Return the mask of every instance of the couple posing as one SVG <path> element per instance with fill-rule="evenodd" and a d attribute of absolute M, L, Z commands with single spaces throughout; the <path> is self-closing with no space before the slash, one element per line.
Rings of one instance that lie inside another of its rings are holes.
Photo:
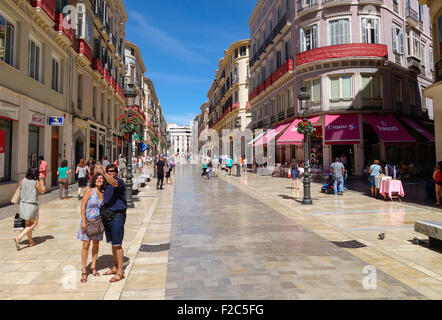
<path fill-rule="evenodd" d="M 117 177 L 118 173 L 118 168 L 113 164 L 109 164 L 106 168 L 99 166 L 96 167 L 95 174 L 91 181 L 90 188 L 85 191 L 81 207 L 81 224 L 76 237 L 83 242 L 81 254 L 82 264 L 82 273 L 81 282 L 86 284 L 88 275 L 86 267 L 89 249 L 92 240 L 92 256 L 91 271 L 94 276 L 100 276 L 96 269 L 96 263 L 98 255 L 99 243 L 103 238 L 105 232 L 107 241 L 112 243 L 112 251 L 114 264 L 111 270 L 103 274 L 105 275 L 114 275 L 109 282 L 116 282 L 124 279 L 123 262 L 123 253 L 122 244 L 124 233 L 124 226 L 126 219 L 126 211 L 127 207 L 125 193 L 126 186 L 124 182 Z M 101 219 L 100 211 L 103 207 L 112 212 L 113 217 L 111 221 L 107 222 Z"/>

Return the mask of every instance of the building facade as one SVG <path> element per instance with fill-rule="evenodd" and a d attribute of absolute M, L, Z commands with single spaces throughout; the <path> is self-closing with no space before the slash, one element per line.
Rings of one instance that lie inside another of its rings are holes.
<path fill-rule="evenodd" d="M 137 45 L 126 40 L 125 43 L 125 59 L 126 67 L 125 82 L 128 89 L 134 90 L 137 94 L 134 103 L 133 113 L 138 119 L 142 125 L 137 133 L 140 139 L 133 139 L 133 143 L 132 147 L 133 153 L 137 156 L 141 154 L 141 151 L 139 147 L 140 143 L 144 142 L 145 138 L 144 137 L 147 120 L 146 113 L 147 106 L 145 93 L 143 85 L 144 77 L 144 73 L 147 71 L 140 51 Z M 125 111 L 128 111 L 127 107 Z"/>
<path fill-rule="evenodd" d="M 238 129 L 242 131 L 249 127 L 251 119 L 250 107 L 248 93 L 249 95 L 249 69 L 248 65 L 249 61 L 250 39 L 235 42 L 224 52 L 224 56 L 219 62 L 218 69 L 216 72 L 215 79 L 212 84 L 207 95 L 209 102 L 208 127 L 217 131 L 220 138 L 224 128 L 229 130 Z M 231 150 L 234 142 L 230 142 Z"/>
<path fill-rule="evenodd" d="M 167 137 L 170 142 L 171 146 L 170 152 L 175 156 L 176 160 L 184 161 L 188 159 L 191 154 L 192 150 L 192 132 L 190 126 L 183 126 L 175 124 L 167 124 Z"/>
<path fill-rule="evenodd" d="M 442 1 L 419 0 L 422 5 L 427 5 L 430 12 L 429 22 L 432 30 L 433 42 L 433 49 L 434 75 L 435 83 L 424 90 L 425 95 L 434 100 L 434 122 L 435 128 L 436 150 L 436 157 L 437 161 L 442 161 Z"/>
<path fill-rule="evenodd" d="M 0 143 L 3 151 L 0 155 L 0 204 L 8 203 L 19 180 L 23 178 L 28 167 L 38 167 L 38 156 L 44 156 L 48 164 L 47 188 L 57 183 L 56 171 L 62 160 L 67 160 L 72 170 L 81 158 L 111 156 L 113 151 L 118 149 L 118 139 L 116 127 L 116 116 L 124 105 L 123 85 L 124 65 L 121 61 L 127 16 L 122 1 L 68 1 L 58 0 L 24 1 L 5 0 L 0 3 Z M 68 5 L 72 5 L 69 15 L 62 10 Z M 73 173 L 69 179 L 75 179 Z"/>
<path fill-rule="evenodd" d="M 311 96 L 309 103 L 309 115 L 316 128 L 312 140 L 313 168 L 327 171 L 333 157 L 345 154 L 349 160 L 349 169 L 355 174 L 361 175 L 368 162 L 377 159 L 398 163 L 405 160 L 428 164 L 434 162 L 434 143 L 431 138 L 434 129 L 432 120 L 433 112 L 432 101 L 422 96 L 423 89 L 432 84 L 432 45 L 428 9 L 418 5 L 417 0 L 391 0 L 381 1 L 359 0 L 301 0 L 265 1 L 259 0 L 249 20 L 251 36 L 251 54 L 250 65 L 251 75 L 249 100 L 252 106 L 252 129 L 265 129 L 276 128 L 293 129 L 295 120 L 300 118 L 302 112 L 297 99 L 301 87 L 306 87 Z M 294 158 L 303 160 L 302 139 L 297 138 L 279 141 L 277 136 L 276 156 L 277 162 L 285 163 Z M 380 121 L 385 130 L 396 130 L 396 136 L 387 139 L 378 133 L 379 128 L 376 123 Z M 357 128 L 358 134 L 345 141 L 346 132 L 342 127 Z M 430 138 L 418 132 L 417 126 L 428 132 Z M 398 136 L 405 130 L 408 134 L 405 140 Z M 416 124 L 408 120 L 419 120 Z"/>

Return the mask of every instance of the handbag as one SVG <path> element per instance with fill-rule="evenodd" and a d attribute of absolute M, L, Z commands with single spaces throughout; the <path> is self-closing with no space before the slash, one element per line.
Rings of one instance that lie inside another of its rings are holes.
<path fill-rule="evenodd" d="M 112 221 L 114 217 L 114 212 L 110 210 L 106 207 L 102 206 L 100 209 L 100 215 L 102 219 L 103 223 L 108 223 Z"/>
<path fill-rule="evenodd" d="M 25 227 L 25 220 L 21 218 L 20 217 L 19 213 L 17 213 L 14 219 L 13 230 L 23 230 Z"/>
<path fill-rule="evenodd" d="M 12 198 L 11 199 L 11 203 L 16 204 L 18 204 L 20 202 L 21 186 L 19 186 L 16 190 Z"/>
<path fill-rule="evenodd" d="M 104 226 L 102 221 L 102 217 L 100 215 L 98 218 L 91 220 L 87 220 L 86 225 L 87 223 L 87 226 L 86 235 L 91 239 L 99 235 L 103 234 L 104 230 Z"/>

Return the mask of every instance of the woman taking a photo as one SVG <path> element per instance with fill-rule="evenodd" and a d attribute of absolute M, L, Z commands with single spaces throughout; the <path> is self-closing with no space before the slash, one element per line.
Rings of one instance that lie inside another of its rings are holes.
<path fill-rule="evenodd" d="M 78 200 L 81 200 L 82 196 L 81 195 L 83 188 L 87 187 L 88 176 L 89 174 L 89 169 L 86 165 L 84 159 L 80 159 L 80 161 L 78 165 L 77 164 L 76 172 L 74 173 L 78 174 Z"/>
<path fill-rule="evenodd" d="M 39 213 L 38 194 L 43 194 L 47 191 L 45 185 L 38 181 L 39 175 L 38 169 L 29 168 L 27 171 L 26 176 L 20 183 L 21 187 L 20 200 L 20 218 L 25 219 L 25 227 L 19 236 L 14 239 L 17 250 L 20 250 L 20 243 L 22 238 L 27 234 L 29 242 L 29 247 L 35 246 L 35 244 L 32 238 L 32 232 L 37 225 L 39 217 Z"/>
<path fill-rule="evenodd" d="M 442 172 L 441 174 L 442 166 L 442 161 L 439 161 L 437 165 L 435 170 L 433 174 L 433 178 L 435 181 L 435 191 L 436 201 L 435 205 L 438 206 L 440 206 L 440 193 L 442 186 Z"/>
<path fill-rule="evenodd" d="M 65 191 L 65 199 L 71 199 L 68 195 L 68 175 L 70 174 L 71 170 L 69 169 L 68 164 L 66 160 L 63 160 L 61 165 L 58 169 L 57 171 L 59 187 L 60 187 L 59 192 L 59 196 L 60 200 L 63 200 L 63 188 Z"/>
<path fill-rule="evenodd" d="M 77 239 L 81 240 L 83 243 L 81 254 L 82 264 L 82 272 L 81 283 L 87 283 L 87 273 L 86 268 L 89 249 L 91 240 L 93 244 L 92 249 L 92 257 L 91 270 L 94 276 L 101 276 L 96 270 L 96 262 L 98 255 L 99 245 L 99 241 L 103 240 L 104 226 L 98 234 L 91 235 L 91 230 L 88 231 L 88 223 L 97 223 L 98 224 L 102 223 L 100 217 L 100 208 L 103 203 L 103 194 L 105 187 L 104 176 L 100 173 L 93 177 L 90 186 L 90 188 L 85 191 L 81 207 L 81 224 L 77 234 Z M 101 229 L 99 228 L 94 227 L 95 231 Z M 93 227 L 89 224 L 89 228 Z"/>

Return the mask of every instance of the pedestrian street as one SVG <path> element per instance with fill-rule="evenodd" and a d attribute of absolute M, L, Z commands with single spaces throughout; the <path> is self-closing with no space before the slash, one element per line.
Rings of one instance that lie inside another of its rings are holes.
<path fill-rule="evenodd" d="M 81 265 L 81 244 L 76 235 L 80 221 L 79 201 L 75 199 L 50 201 L 40 205 L 40 222 L 33 234 L 37 246 L 28 248 L 24 239 L 21 251 L 16 251 L 13 241 L 12 225 L 13 215 L 0 219 L 0 271 L 3 276 L 0 280 L 0 299 L 93 299 L 151 300 L 186 299 L 190 300 L 211 299 L 286 299 L 442 299 L 441 250 L 428 248 L 427 244 L 415 245 L 409 241 L 415 236 L 425 241 L 426 237 L 413 231 L 415 220 L 441 220 L 441 210 L 437 208 L 376 200 L 351 190 L 340 197 L 320 193 L 320 184 L 312 183 L 313 206 L 300 205 L 303 193 L 292 189 L 290 179 L 258 176 L 252 173 L 242 173 L 242 177 L 228 176 L 223 170 L 212 180 L 201 177 L 200 165 L 179 164 L 176 168 L 175 185 L 164 185 L 165 190 L 155 190 L 155 178 L 135 196 L 135 208 L 128 210 L 123 245 L 124 253 L 125 279 L 116 283 L 109 283 L 109 276 L 93 277 L 89 274 L 87 283 L 80 283 Z M 101 241 L 96 270 L 102 274 L 112 265 L 111 245 Z M 356 240 L 367 246 L 360 248 L 341 248 L 330 241 Z M 161 248 L 154 252 L 140 250 L 143 245 Z M 377 238 L 380 232 L 386 233 L 384 241 Z"/>

